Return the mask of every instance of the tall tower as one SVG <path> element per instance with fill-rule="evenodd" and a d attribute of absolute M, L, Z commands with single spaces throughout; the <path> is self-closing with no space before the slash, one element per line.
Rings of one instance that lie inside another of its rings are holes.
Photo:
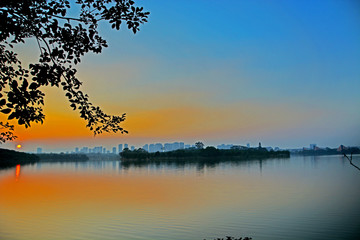
<path fill-rule="evenodd" d="M 122 144 L 119 144 L 118 147 L 118 153 L 121 153 L 123 149 L 122 146 Z"/>

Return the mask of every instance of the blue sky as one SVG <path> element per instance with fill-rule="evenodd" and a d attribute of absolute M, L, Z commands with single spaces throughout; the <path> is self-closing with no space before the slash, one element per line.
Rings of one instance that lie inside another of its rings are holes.
<path fill-rule="evenodd" d="M 297 101 L 305 104 L 319 102 L 327 105 L 332 102 L 336 104 L 349 103 L 359 89 L 360 61 L 360 9 L 357 1 L 227 1 L 221 4 L 217 1 L 139 1 L 140 6 L 144 2 L 144 7 L 152 12 L 149 21 L 135 37 L 125 30 L 120 35 L 111 33 L 108 38 L 111 46 L 104 55 L 112 62 L 130 59 L 149 59 L 158 63 L 157 69 L 149 72 L 149 79 L 140 79 L 147 83 L 162 82 L 169 87 L 173 84 L 188 85 L 186 76 L 198 74 L 202 77 L 195 82 L 190 80 L 194 87 L 203 88 L 205 84 L 218 85 L 225 82 L 227 95 L 218 97 L 231 102 L 244 99 L 280 101 Z M 219 76 L 206 78 L 206 72 L 217 71 Z M 177 82 L 175 77 L 185 77 L 181 83 Z M 103 58 L 94 58 L 94 63 L 103 61 Z M 344 91 L 348 94 L 336 94 Z"/>
<path fill-rule="evenodd" d="M 360 145 L 360 2 L 347 0 L 307 1 L 254 1 L 176 0 L 166 1 L 149 0 L 135 2 L 151 12 L 149 22 L 141 27 L 141 31 L 134 35 L 124 27 L 120 32 L 112 31 L 104 24 L 100 30 L 111 46 L 100 55 L 88 54 L 79 67 L 79 76 L 84 82 L 84 88 L 89 94 L 93 102 L 114 114 L 126 112 L 129 116 L 124 126 L 130 131 L 130 135 L 107 135 L 94 139 L 82 125 L 75 125 L 84 128 L 84 133 L 66 136 L 56 139 L 56 130 L 51 134 L 56 144 L 65 148 L 69 145 L 101 145 L 104 141 L 109 145 L 126 142 L 140 146 L 147 142 L 183 141 L 191 143 L 200 140 L 210 145 L 220 143 L 255 144 L 261 140 L 266 145 L 285 147 L 302 147 L 314 142 L 323 146 Z M 59 111 L 70 119 L 78 117 L 67 106 L 66 101 L 60 102 L 50 96 L 63 94 L 50 91 L 48 98 L 48 125 Z M 46 135 L 39 137 L 34 132 L 34 137 L 21 140 L 29 146 L 42 145 L 55 149 L 46 139 Z M 55 109 L 59 104 L 64 104 L 65 112 Z"/>

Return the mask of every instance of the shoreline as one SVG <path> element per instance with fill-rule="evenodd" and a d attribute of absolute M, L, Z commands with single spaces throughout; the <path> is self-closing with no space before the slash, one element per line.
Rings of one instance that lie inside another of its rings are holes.
<path fill-rule="evenodd" d="M 13 150 L 4 149 L 0 148 L 0 169 L 2 169 L 14 167 L 20 164 L 20 165 L 33 164 L 40 161 L 40 158 L 34 154 L 20 152 Z"/>

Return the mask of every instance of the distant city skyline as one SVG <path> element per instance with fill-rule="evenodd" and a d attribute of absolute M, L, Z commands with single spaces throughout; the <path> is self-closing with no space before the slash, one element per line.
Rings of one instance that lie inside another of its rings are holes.
<path fill-rule="evenodd" d="M 83 154 L 118 154 L 126 148 L 130 150 L 135 150 L 140 148 L 149 152 L 156 152 L 158 151 L 163 152 L 176 150 L 181 149 L 196 148 L 195 143 L 189 144 L 182 142 L 162 143 L 156 142 L 158 143 L 146 143 L 142 145 L 130 145 L 126 143 L 121 143 L 115 146 L 97 146 L 93 147 L 85 146 L 77 146 L 73 148 L 57 150 L 42 148 L 44 147 L 38 147 L 32 151 L 27 150 L 26 152 L 39 154 L 44 153 L 64 153 L 68 154 L 72 153 Z M 242 144 L 228 144 L 223 143 L 216 145 L 208 145 L 204 144 L 204 148 L 210 146 L 215 147 L 218 149 L 231 149 L 232 147 L 239 148 L 255 148 L 262 147 L 268 150 L 274 150 L 276 151 L 282 149 L 292 150 L 297 149 L 304 149 L 313 150 L 330 147 L 331 148 L 337 148 L 343 146 L 342 143 L 335 147 L 325 146 L 319 146 L 315 143 L 311 143 L 305 146 L 300 146 L 289 148 L 283 148 L 278 146 L 268 145 L 264 145 L 260 142 L 254 145 L 250 145 L 250 143 Z M 351 145 L 344 146 L 349 147 L 360 147 L 360 146 Z M 16 148 L 16 150 L 25 150 Z"/>

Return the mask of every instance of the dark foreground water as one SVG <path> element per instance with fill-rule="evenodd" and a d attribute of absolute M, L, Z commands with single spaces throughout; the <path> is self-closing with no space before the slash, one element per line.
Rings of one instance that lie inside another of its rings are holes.
<path fill-rule="evenodd" d="M 350 165 L 347 160 L 339 156 L 323 156 L 319 157 L 292 157 L 288 159 L 277 159 L 213 165 L 168 165 L 122 166 L 118 161 L 94 161 L 82 163 L 50 163 L 19 167 L 0 171 L 0 239 L 39 240 L 62 239 L 87 239 L 134 239 L 199 240 L 227 236 L 251 236 L 254 240 L 273 239 L 360 239 L 360 171 Z M 354 162 L 360 166 L 360 157 L 356 155 Z"/>

